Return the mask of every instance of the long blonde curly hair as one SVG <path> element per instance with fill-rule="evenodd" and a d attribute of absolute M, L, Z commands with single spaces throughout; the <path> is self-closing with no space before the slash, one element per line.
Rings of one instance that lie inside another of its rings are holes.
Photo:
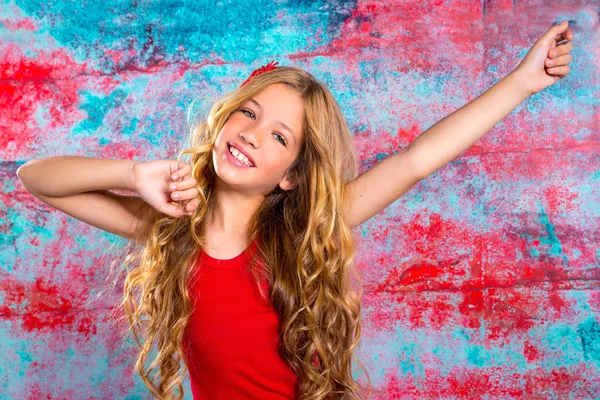
<path fill-rule="evenodd" d="M 191 155 L 192 175 L 197 181 L 200 203 L 191 218 L 175 218 L 155 211 L 152 227 L 144 245 L 127 255 L 125 262 L 127 269 L 122 303 L 130 329 L 141 351 L 134 367 L 155 397 L 162 399 L 181 399 L 183 395 L 182 383 L 190 365 L 181 344 L 192 309 L 188 284 L 192 267 L 206 244 L 203 222 L 216 205 L 215 176 L 212 153 L 216 138 L 231 114 L 270 84 L 282 83 L 298 92 L 303 100 L 305 110 L 303 123 L 304 137 L 300 153 L 288 170 L 289 178 L 298 185 L 287 192 L 277 186 L 268 194 L 252 218 L 246 236 L 246 245 L 258 234 L 258 247 L 252 258 L 252 270 L 258 288 L 264 296 L 261 280 L 268 279 L 271 302 L 282 323 L 281 355 L 297 374 L 299 398 L 303 400 L 330 399 L 359 399 L 364 388 L 352 376 L 352 360 L 356 361 L 365 373 L 371 388 L 369 375 L 354 353 L 361 337 L 361 307 L 362 285 L 354 267 L 355 246 L 346 217 L 345 200 L 348 183 L 356 177 L 358 168 L 352 136 L 338 104 L 328 89 L 302 68 L 281 66 L 256 76 L 247 84 L 217 100 L 205 118 L 191 128 L 190 147 L 180 152 L 179 158 L 187 154 Z M 145 367 L 148 356 L 155 343 L 158 351 L 150 366 Z"/>

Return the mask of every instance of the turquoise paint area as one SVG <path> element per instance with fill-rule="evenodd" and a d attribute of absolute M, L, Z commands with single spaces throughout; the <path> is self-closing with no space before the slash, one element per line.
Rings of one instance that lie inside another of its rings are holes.
<path fill-rule="evenodd" d="M 121 89 L 117 89 L 106 96 L 99 96 L 89 92 L 85 92 L 81 93 L 81 97 L 84 99 L 79 108 L 85 111 L 87 118 L 81 120 L 72 130 L 73 134 L 83 134 L 87 133 L 94 134 L 97 129 L 102 126 L 105 116 L 114 109 L 121 107 L 127 97 L 127 92 Z"/>
<path fill-rule="evenodd" d="M 548 371 L 561 367 L 577 366 L 582 362 L 581 346 L 581 338 L 582 334 L 589 340 L 589 345 L 586 349 L 591 349 L 599 344 L 597 335 L 598 331 L 589 323 L 580 324 L 579 327 L 567 325 L 562 323 L 555 323 L 549 325 L 544 333 L 544 337 L 542 342 L 545 347 L 544 352 L 547 356 L 541 366 Z"/>
<path fill-rule="evenodd" d="M 32 363 L 39 359 L 35 351 L 38 345 L 35 341 L 29 340 L 22 337 L 17 337 L 14 332 L 15 325 L 13 320 L 6 319 L 0 322 L 0 341 L 2 344 L 2 357 L 0 357 L 0 372 L 4 378 L 3 382 L 10 382 L 10 390 L 16 393 L 28 393 L 26 386 L 30 384 L 23 378 L 25 373 L 30 367 Z"/>
<path fill-rule="evenodd" d="M 366 338 L 363 345 L 367 354 L 373 354 L 367 365 L 377 365 L 381 369 L 369 370 L 370 376 L 374 384 L 385 381 L 385 374 L 395 370 L 398 378 L 410 376 L 416 381 L 424 379 L 426 369 L 435 368 L 442 375 L 446 376 L 457 368 L 470 368 L 474 369 L 512 365 L 516 370 L 525 371 L 528 367 L 523 355 L 521 339 L 506 343 L 490 344 L 484 343 L 479 329 L 475 330 L 460 327 L 450 328 L 435 332 L 416 329 L 409 329 L 398 326 L 392 331 L 384 332 L 378 332 L 377 338 L 370 340 Z"/>
<path fill-rule="evenodd" d="M 0 236 L 0 248 L 5 249 L 11 247 L 16 251 L 0 251 L 0 264 L 3 265 L 7 272 L 12 272 L 14 267 L 17 263 L 18 257 L 22 260 L 24 255 L 35 254 L 39 254 L 39 248 L 53 241 L 57 234 L 44 217 L 39 219 L 34 215 L 29 215 L 24 219 L 24 208 L 17 204 L 16 207 L 8 207 L 5 212 L 5 218 L 0 218 L 0 223 L 11 228 Z M 22 269 L 18 273 L 19 280 L 33 282 L 37 273 L 31 270 L 28 274 Z M 31 239 L 33 236 L 39 245 L 33 245 Z M 27 263 L 31 262 L 31 258 L 27 258 Z M 43 224 L 38 224 L 37 221 L 43 221 Z"/>
<path fill-rule="evenodd" d="M 474 346 L 470 346 L 467 349 L 467 358 L 469 363 L 478 367 L 485 367 L 490 365 L 491 356 L 490 351 L 483 346 L 476 345 Z"/>
<path fill-rule="evenodd" d="M 105 71 L 131 67 L 132 56 L 135 64 L 150 65 L 163 61 L 168 63 L 182 61 L 189 63 L 208 58 L 222 58 L 230 60 L 240 60 L 247 63 L 266 54 L 287 54 L 299 51 L 309 51 L 331 41 L 348 14 L 348 10 L 354 9 L 356 1 L 349 1 L 332 8 L 329 1 L 305 1 L 275 2 L 268 0 L 254 0 L 252 4 L 235 0 L 221 1 L 202 1 L 184 0 L 176 3 L 154 2 L 133 3 L 129 1 L 69 2 L 24 1 L 15 2 L 24 12 L 38 19 L 42 30 L 48 32 L 65 47 L 70 48 L 79 61 L 97 62 L 97 67 Z M 106 47 L 123 52 L 123 57 L 120 61 L 106 54 Z M 132 48 L 136 49 L 133 56 L 127 54 Z"/>
<path fill-rule="evenodd" d="M 545 227 L 547 235 L 538 239 L 541 245 L 545 245 L 546 250 L 546 254 L 553 257 L 562 258 L 564 266 L 568 266 L 569 260 L 564 252 L 563 247 L 557 235 L 555 226 L 551 222 L 549 216 L 544 208 L 540 203 L 539 208 L 540 223 Z M 539 252 L 535 248 L 531 247 L 532 253 L 538 253 L 531 255 L 539 256 Z"/>
<path fill-rule="evenodd" d="M 600 325 L 594 318 L 590 318 L 580 323 L 577 328 L 577 332 L 581 341 L 582 350 L 585 359 L 595 362 L 600 368 Z"/>

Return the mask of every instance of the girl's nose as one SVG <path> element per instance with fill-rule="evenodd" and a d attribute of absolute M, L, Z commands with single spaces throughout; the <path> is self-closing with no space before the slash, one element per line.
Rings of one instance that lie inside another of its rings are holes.
<path fill-rule="evenodd" d="M 246 131 L 245 133 L 240 133 L 240 137 L 241 137 L 243 141 L 254 148 L 256 148 L 258 143 L 257 136 L 257 134 L 250 131 Z"/>

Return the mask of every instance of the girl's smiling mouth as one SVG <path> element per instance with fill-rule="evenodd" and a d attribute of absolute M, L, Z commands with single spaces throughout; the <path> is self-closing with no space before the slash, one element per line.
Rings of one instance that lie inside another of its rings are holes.
<path fill-rule="evenodd" d="M 226 152 L 226 156 L 229 161 L 234 165 L 241 168 L 256 168 L 255 164 L 243 153 L 238 150 L 234 145 L 228 144 L 227 146 L 228 148 Z"/>

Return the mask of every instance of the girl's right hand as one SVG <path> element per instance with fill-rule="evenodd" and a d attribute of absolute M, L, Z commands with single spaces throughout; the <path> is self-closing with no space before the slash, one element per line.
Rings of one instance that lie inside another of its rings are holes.
<path fill-rule="evenodd" d="M 146 162 L 135 162 L 132 168 L 132 185 L 134 189 L 148 204 L 158 211 L 176 218 L 192 215 L 193 211 L 198 207 L 199 203 L 198 197 L 199 193 L 196 187 L 196 180 L 190 175 L 191 165 L 175 160 L 155 160 Z M 171 189 L 171 185 L 176 185 L 175 189 Z M 179 199 L 173 196 L 179 194 Z M 174 180 L 172 176 L 176 176 Z"/>

